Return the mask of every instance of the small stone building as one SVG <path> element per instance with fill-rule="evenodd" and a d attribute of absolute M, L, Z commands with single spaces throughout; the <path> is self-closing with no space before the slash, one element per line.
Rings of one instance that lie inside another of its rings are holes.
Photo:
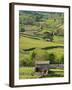
<path fill-rule="evenodd" d="M 36 61 L 35 64 L 35 71 L 37 72 L 41 72 L 42 76 L 44 76 L 48 75 L 48 67 L 50 62 L 48 61 Z"/>

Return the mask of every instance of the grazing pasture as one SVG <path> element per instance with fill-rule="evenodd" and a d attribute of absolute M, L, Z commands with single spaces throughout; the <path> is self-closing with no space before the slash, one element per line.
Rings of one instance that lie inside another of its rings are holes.
<path fill-rule="evenodd" d="M 42 76 L 42 73 L 44 73 L 44 71 L 38 72 L 35 71 L 35 62 L 38 61 L 50 61 L 50 64 L 55 64 L 53 65 L 60 64 L 64 64 L 64 15 L 63 13 L 51 12 L 44 12 L 28 11 L 20 11 L 19 14 L 19 79 L 26 79 L 41 78 L 58 77 L 63 77 L 64 75 L 64 68 L 49 68 L 48 71 L 48 75 L 44 76 Z"/>
<path fill-rule="evenodd" d="M 20 70 L 19 74 L 20 74 L 19 78 L 22 79 L 30 79 L 39 78 L 43 78 L 39 72 L 35 72 L 34 67 L 21 67 Z M 64 75 L 64 69 L 49 69 L 49 73 L 48 76 L 43 77 L 45 78 L 54 77 L 63 77 Z"/>

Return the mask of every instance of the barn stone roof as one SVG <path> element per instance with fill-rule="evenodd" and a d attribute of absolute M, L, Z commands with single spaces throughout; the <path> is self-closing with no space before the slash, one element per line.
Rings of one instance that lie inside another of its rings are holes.
<path fill-rule="evenodd" d="M 49 61 L 36 61 L 35 64 L 49 64 L 51 62 Z"/>

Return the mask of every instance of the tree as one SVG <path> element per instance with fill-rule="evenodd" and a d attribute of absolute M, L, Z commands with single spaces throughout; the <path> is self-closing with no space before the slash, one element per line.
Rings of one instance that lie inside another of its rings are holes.
<path fill-rule="evenodd" d="M 19 30 L 20 32 L 24 32 L 25 30 L 25 26 L 20 24 L 19 26 Z"/>
<path fill-rule="evenodd" d="M 39 50 L 35 50 L 35 52 L 36 54 L 34 59 L 37 61 L 45 61 L 43 60 L 48 61 L 48 52 L 44 50 L 38 49 Z"/>
<path fill-rule="evenodd" d="M 33 51 L 30 56 L 31 58 L 32 61 L 35 57 L 36 55 L 37 54 Z"/>
<path fill-rule="evenodd" d="M 64 64 L 64 55 L 62 55 L 60 61 L 61 64 Z"/>
<path fill-rule="evenodd" d="M 53 32 L 44 32 L 43 37 L 45 39 L 50 39 L 51 43 L 53 40 L 53 36 L 54 36 Z"/>
<path fill-rule="evenodd" d="M 25 30 L 22 26 L 21 28 L 21 32 L 24 32 Z"/>
<path fill-rule="evenodd" d="M 52 53 L 50 53 L 48 58 L 51 64 L 55 64 L 55 58 L 56 58 L 54 54 Z"/>

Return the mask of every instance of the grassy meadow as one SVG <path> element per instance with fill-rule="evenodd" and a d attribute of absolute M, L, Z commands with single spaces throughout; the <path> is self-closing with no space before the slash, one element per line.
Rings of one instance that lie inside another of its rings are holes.
<path fill-rule="evenodd" d="M 64 68 L 55 68 L 49 69 L 49 71 L 48 75 L 43 77 L 40 72 L 36 72 L 35 69 L 35 61 L 50 61 L 50 64 L 64 64 L 64 26 L 63 28 L 64 23 L 63 18 L 64 20 L 64 15 L 63 13 L 59 13 L 43 12 L 25 11 L 20 11 L 19 16 L 19 26 L 20 24 L 19 29 L 20 29 L 19 32 L 19 79 L 26 79 L 41 78 L 58 77 L 63 77 L 64 75 Z"/>

